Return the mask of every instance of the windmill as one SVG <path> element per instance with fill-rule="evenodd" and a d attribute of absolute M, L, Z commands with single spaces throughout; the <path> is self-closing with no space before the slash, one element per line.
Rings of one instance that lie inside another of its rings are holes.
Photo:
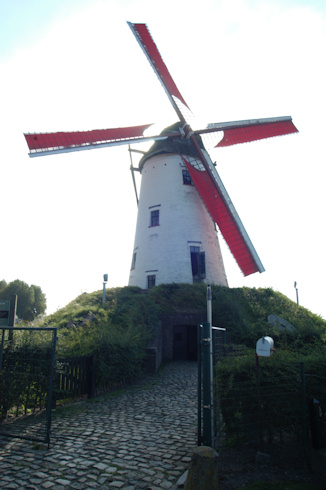
<path fill-rule="evenodd" d="M 173 80 L 145 24 L 135 24 L 127 22 L 162 85 L 178 117 L 178 122 L 166 129 L 160 135 L 148 136 L 143 135 L 151 125 L 87 131 L 25 134 L 31 157 L 85 150 L 125 144 L 131 144 L 154 141 L 153 145 L 141 158 L 138 169 L 142 176 L 138 207 L 138 213 L 129 285 L 136 285 L 144 289 L 163 283 L 183 283 L 204 282 L 228 286 L 218 239 L 218 231 L 222 234 L 241 271 L 245 276 L 265 270 L 200 137 L 211 133 L 220 136 L 216 147 L 223 147 L 298 132 L 290 116 L 210 124 L 204 129 L 192 129 L 190 125 L 191 112 Z"/>

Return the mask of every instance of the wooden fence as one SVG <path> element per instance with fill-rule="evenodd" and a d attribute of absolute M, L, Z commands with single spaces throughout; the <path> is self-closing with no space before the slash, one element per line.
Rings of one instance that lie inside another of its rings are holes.
<path fill-rule="evenodd" d="M 95 356 L 83 356 L 85 357 L 57 359 L 55 369 L 54 395 L 53 397 L 55 406 L 56 401 L 67 399 L 72 399 L 86 395 L 90 398 L 95 395 Z"/>

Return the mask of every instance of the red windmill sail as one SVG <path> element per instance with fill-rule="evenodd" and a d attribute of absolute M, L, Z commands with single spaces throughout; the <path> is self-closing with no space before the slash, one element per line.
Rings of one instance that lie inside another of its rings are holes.
<path fill-rule="evenodd" d="M 45 154 L 74 151 L 92 149 L 99 147 L 110 146 L 122 144 L 129 144 L 140 139 L 144 141 L 144 131 L 148 129 L 152 124 L 140 126 L 86 131 L 66 132 L 42 133 L 34 133 L 24 134 L 27 143 L 30 150 L 30 156 L 40 156 Z"/>
<path fill-rule="evenodd" d="M 144 133 L 151 125 L 78 132 L 66 132 L 25 134 L 31 157 L 57 153 L 77 151 L 116 145 L 136 143 L 152 140 L 172 138 L 188 138 L 193 145 L 198 158 L 205 168 L 201 171 L 196 170 L 186 158 L 185 162 L 193 181 L 207 208 L 212 218 L 216 222 L 230 249 L 244 275 L 264 270 L 260 260 L 226 190 L 209 157 L 201 148 L 195 135 L 217 132 L 221 133 L 222 137 L 216 147 L 223 147 L 298 132 L 290 117 L 260 119 L 211 124 L 205 129 L 193 131 L 190 127 L 184 115 L 186 111 L 190 110 L 170 74 L 151 36 L 146 24 L 135 24 L 127 22 L 165 90 L 168 97 L 180 120 L 180 131 L 152 136 L 144 136 Z"/>
<path fill-rule="evenodd" d="M 173 80 L 155 45 L 145 24 L 134 24 L 128 23 L 145 53 L 164 88 L 180 120 L 185 137 L 189 138 L 197 151 L 198 157 L 204 166 L 205 170 L 200 177 L 186 160 L 186 164 L 195 185 L 213 219 L 217 223 L 224 238 L 244 275 L 264 271 L 261 262 L 226 190 L 218 174 L 215 175 L 209 158 L 201 149 L 193 132 L 189 126 L 176 101 L 176 97 L 189 109 L 181 94 Z M 265 121 L 253 124 L 246 121 L 233 128 L 227 124 L 217 128 L 207 128 L 207 131 L 197 131 L 198 134 L 214 131 L 224 131 L 224 136 L 222 140 L 226 141 L 233 136 L 234 144 L 247 141 L 251 141 L 296 131 L 293 125 L 287 121 L 282 129 L 278 126 L 282 123 L 277 123 L 278 127 L 273 123 Z"/>

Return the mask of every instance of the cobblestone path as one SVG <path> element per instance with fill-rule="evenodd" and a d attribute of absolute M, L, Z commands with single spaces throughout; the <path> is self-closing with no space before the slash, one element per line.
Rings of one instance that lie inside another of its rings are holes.
<path fill-rule="evenodd" d="M 197 413 L 197 363 L 178 362 L 166 364 L 159 372 L 130 387 L 125 390 L 96 399 L 77 403 L 70 407 L 54 413 L 52 423 L 52 433 L 50 449 L 25 440 L 0 438 L 0 488 L 35 489 L 122 489 L 126 490 L 147 489 L 174 489 L 179 478 L 188 467 L 193 449 L 196 445 Z"/>

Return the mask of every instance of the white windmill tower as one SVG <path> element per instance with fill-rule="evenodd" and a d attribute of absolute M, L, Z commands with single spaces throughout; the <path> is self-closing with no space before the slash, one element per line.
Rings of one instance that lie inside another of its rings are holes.
<path fill-rule="evenodd" d="M 142 158 L 139 164 L 139 170 L 142 176 L 132 263 L 128 285 L 136 285 L 144 289 L 163 283 L 184 283 L 203 282 L 227 286 L 227 281 L 215 224 L 193 183 L 181 154 L 195 161 L 197 156 L 191 143 L 187 140 L 176 140 L 169 139 L 156 142 Z M 169 128 L 169 131 L 178 129 L 181 124 L 177 123 L 174 127 Z M 197 158 L 197 163 L 200 167 L 201 163 Z"/>
<path fill-rule="evenodd" d="M 150 125 L 78 132 L 39 133 L 24 134 L 32 157 L 155 140 L 154 146 L 141 158 L 139 167 L 142 177 L 135 239 L 129 285 L 136 285 L 144 289 L 163 283 L 191 283 L 199 281 L 226 286 L 227 281 L 217 235 L 217 226 L 244 275 L 265 271 L 208 153 L 204 149 L 199 135 L 210 133 L 220 133 L 220 140 L 216 147 L 226 146 L 298 132 L 290 117 L 283 117 L 210 124 L 205 129 L 193 130 L 188 123 L 189 108 L 172 79 L 145 24 L 128 24 L 162 84 L 179 119 L 177 123 L 156 136 L 144 137 L 143 133 Z"/>

